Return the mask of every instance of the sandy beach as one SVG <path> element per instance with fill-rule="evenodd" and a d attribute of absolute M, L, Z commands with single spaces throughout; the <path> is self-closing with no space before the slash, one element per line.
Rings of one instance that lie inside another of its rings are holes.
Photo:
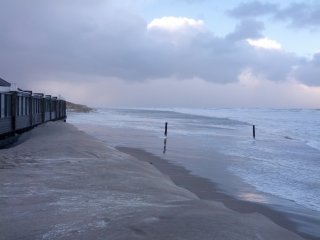
<path fill-rule="evenodd" d="M 171 174 L 160 168 L 151 157 L 140 152 L 134 153 L 132 149 L 122 149 L 123 152 L 107 146 L 102 142 L 78 130 L 72 125 L 61 122 L 55 122 L 42 125 L 29 132 L 22 135 L 13 147 L 0 150 L 0 239 L 148 239 L 289 239 L 304 239 L 296 234 L 275 223 L 276 222 L 290 230 L 290 223 L 275 214 L 268 216 L 272 221 L 254 209 L 239 208 L 231 203 L 226 207 L 221 203 L 213 201 L 205 197 L 205 189 L 209 186 L 195 180 L 187 174 L 171 169 L 180 173 L 179 181 L 195 184 L 193 188 L 200 190 L 192 192 L 192 188 L 186 189 L 182 183 L 177 185 Z M 144 156 L 150 157 L 138 160 Z"/>

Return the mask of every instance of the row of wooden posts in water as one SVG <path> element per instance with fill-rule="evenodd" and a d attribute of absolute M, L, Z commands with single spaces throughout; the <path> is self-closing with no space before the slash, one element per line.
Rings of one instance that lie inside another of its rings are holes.
<path fill-rule="evenodd" d="M 165 138 L 164 139 L 164 143 L 163 154 L 167 153 L 166 152 L 167 139 L 168 129 L 168 122 L 165 122 L 165 127 L 164 134 Z M 255 125 L 252 125 L 253 135 L 253 139 L 257 138 L 256 137 L 256 132 Z"/>
<path fill-rule="evenodd" d="M 165 129 L 164 133 L 165 137 L 167 137 L 168 123 L 169 122 L 165 122 Z M 255 139 L 256 136 L 255 125 L 253 125 L 253 138 Z"/>

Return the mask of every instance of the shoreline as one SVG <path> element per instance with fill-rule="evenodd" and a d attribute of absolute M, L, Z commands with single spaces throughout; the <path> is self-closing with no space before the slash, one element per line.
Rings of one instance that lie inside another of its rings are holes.
<path fill-rule="evenodd" d="M 293 203 L 285 200 L 279 199 L 275 196 L 270 195 L 263 199 L 263 192 L 256 191 L 252 186 L 248 185 L 239 178 L 226 170 L 230 159 L 226 156 L 217 152 L 211 153 L 211 157 L 214 161 L 205 162 L 207 165 L 207 169 L 201 169 L 203 158 L 197 158 L 201 152 L 192 151 L 187 147 L 190 146 L 189 138 L 183 139 L 181 144 L 181 139 L 171 139 L 169 146 L 165 155 L 163 155 L 163 138 L 159 138 L 158 135 L 150 134 L 141 130 L 114 128 L 106 126 L 97 126 L 90 124 L 75 124 L 78 128 L 96 138 L 113 147 L 118 146 L 144 150 L 151 154 L 147 157 L 152 157 L 156 156 L 165 159 L 163 160 L 187 169 L 186 173 L 196 177 L 200 176 L 207 181 L 211 187 L 215 182 L 215 189 L 211 191 L 228 197 L 225 201 L 232 206 L 236 202 L 235 208 L 240 205 L 242 208 L 236 211 L 245 213 L 245 209 L 262 213 L 270 219 L 274 219 L 274 222 L 283 222 L 279 224 L 298 233 L 310 239 L 318 239 L 319 233 L 318 228 L 320 221 L 313 213 L 306 209 L 296 208 Z M 189 155 L 184 155 L 181 151 L 185 146 Z M 179 149 L 182 155 L 176 154 L 175 149 Z M 244 188 L 244 193 L 238 190 Z M 234 199 L 241 199 L 238 201 L 234 201 Z M 212 196 L 209 199 L 215 200 Z M 219 194 L 216 199 L 220 198 Z"/>
<path fill-rule="evenodd" d="M 313 240 L 317 240 L 318 238 L 309 234 L 298 231 L 298 225 L 288 218 L 285 213 L 280 212 L 273 208 L 259 203 L 251 202 L 238 199 L 225 193 L 213 182 L 205 178 L 193 174 L 182 166 L 171 163 L 167 160 L 157 156 L 142 149 L 118 146 L 116 149 L 122 152 L 130 155 L 141 161 L 146 162 L 153 165 L 161 172 L 166 175 L 178 186 L 186 189 L 193 193 L 202 200 L 214 201 L 223 203 L 223 205 L 232 210 L 243 214 L 254 213 L 259 213 L 266 217 L 278 225 L 307 239 Z"/>
<path fill-rule="evenodd" d="M 277 225 L 264 216 L 258 213 L 240 213 L 227 208 L 218 202 L 199 199 L 195 194 L 176 184 L 170 178 L 148 162 L 144 162 L 127 154 L 123 153 L 69 124 L 61 122 L 50 122 L 34 129 L 21 137 L 18 144 L 9 149 L 0 150 L 0 164 L 8 166 L 0 170 L 0 240 L 23 239 L 29 240 L 40 239 L 46 240 L 59 239 L 112 239 L 123 240 L 130 239 L 134 240 L 153 239 L 181 239 L 190 240 L 199 239 L 234 240 L 241 239 L 254 240 L 258 239 L 269 240 L 279 239 L 286 240 L 302 240 L 300 236 Z"/>

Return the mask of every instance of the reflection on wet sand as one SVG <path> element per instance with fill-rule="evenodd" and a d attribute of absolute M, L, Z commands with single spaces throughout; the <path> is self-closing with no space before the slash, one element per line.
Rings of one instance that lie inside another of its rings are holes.
<path fill-rule="evenodd" d="M 166 152 L 167 138 L 164 138 L 164 141 L 163 154 L 167 153 Z"/>
<path fill-rule="evenodd" d="M 252 202 L 262 203 L 266 203 L 268 202 L 266 198 L 262 195 L 255 193 L 241 193 L 239 197 L 240 197 L 240 199 Z"/>

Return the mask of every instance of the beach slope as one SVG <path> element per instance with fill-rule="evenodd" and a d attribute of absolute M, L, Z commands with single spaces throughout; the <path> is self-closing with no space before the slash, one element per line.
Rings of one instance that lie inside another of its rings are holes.
<path fill-rule="evenodd" d="M 200 200 L 195 194 L 174 184 L 171 179 L 163 174 L 151 164 L 140 161 L 116 150 L 78 130 L 70 124 L 59 122 L 49 122 L 21 136 L 17 144 L 11 148 L 0 150 L 0 239 L 135 239 L 271 239 L 288 239 L 293 240 L 302 238 L 278 226 L 260 214 L 242 214 L 225 208 L 222 204 L 211 201 Z"/>

